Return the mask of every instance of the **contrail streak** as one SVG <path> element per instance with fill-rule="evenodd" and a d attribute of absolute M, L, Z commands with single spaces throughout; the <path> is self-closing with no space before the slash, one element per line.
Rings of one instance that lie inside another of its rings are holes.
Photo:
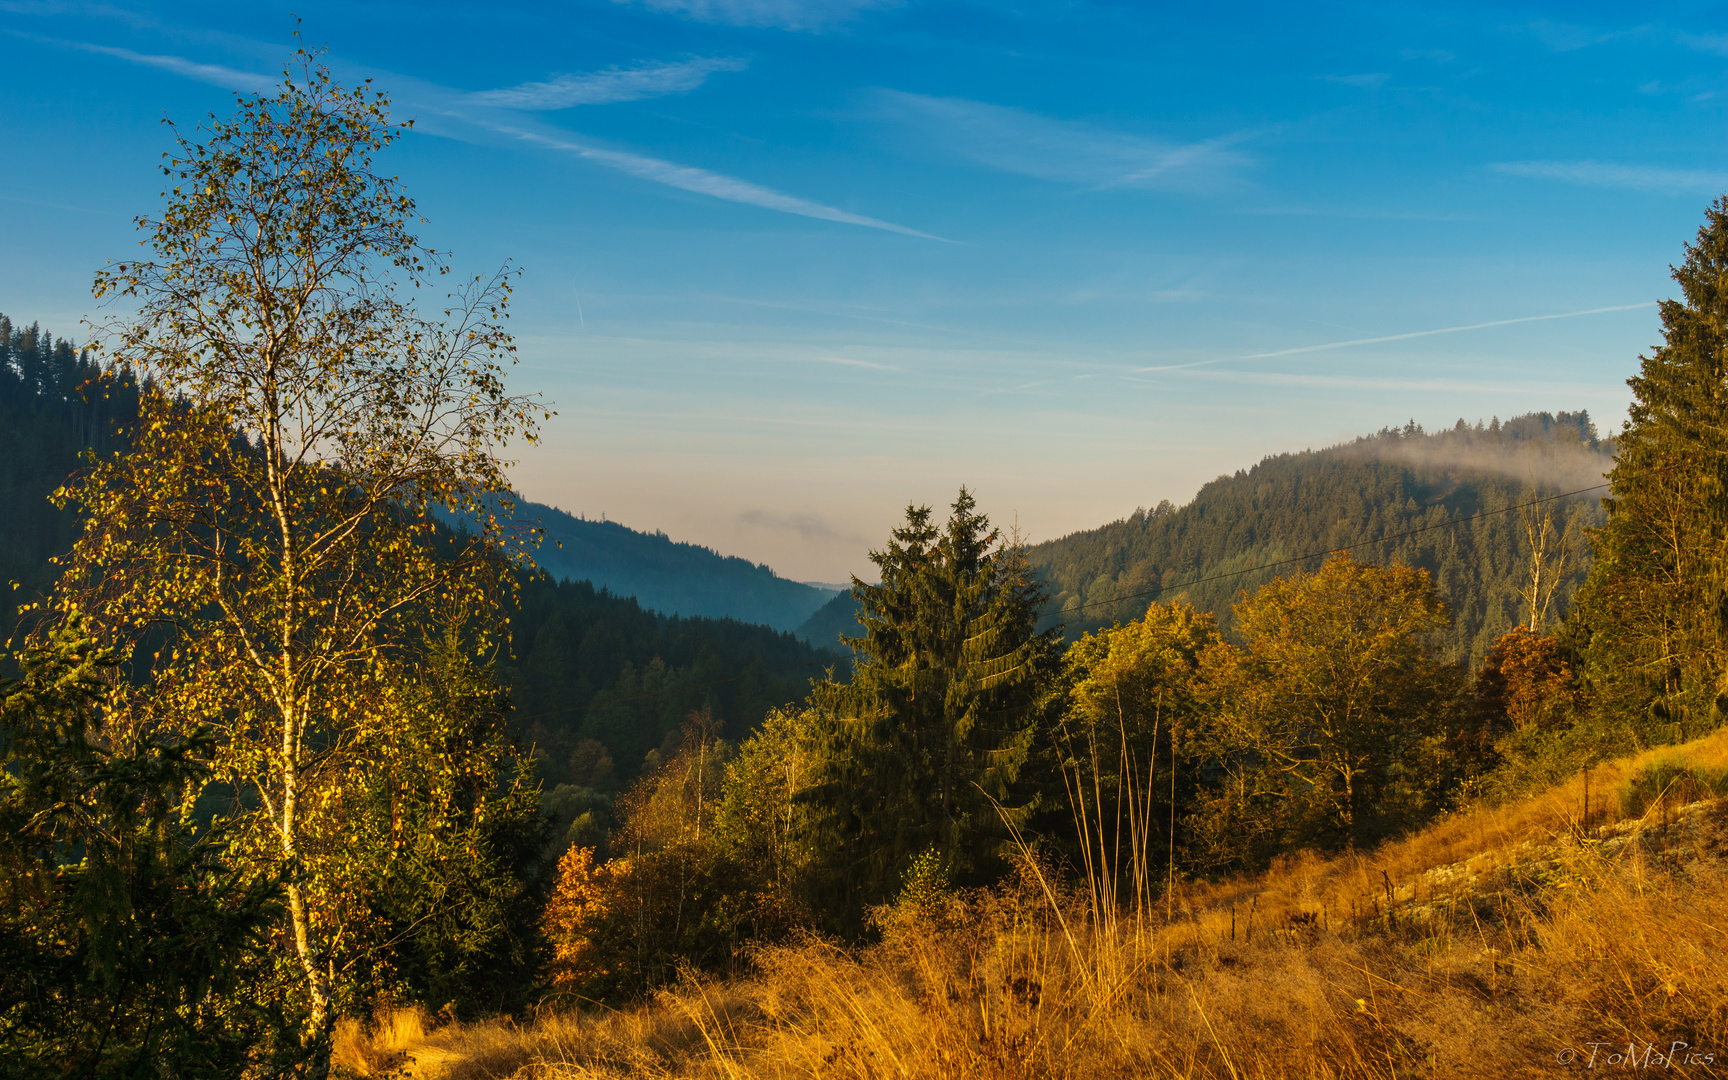
<path fill-rule="evenodd" d="M 442 87 L 384 72 L 392 83 L 410 83 L 399 101 L 410 105 L 417 104 L 443 118 L 568 153 L 647 181 L 728 201 L 800 216 L 881 230 L 918 238 L 950 242 L 926 232 L 807 200 L 722 174 L 623 151 L 612 150 L 496 122 L 473 115 L 460 106 L 474 103 L 476 95 L 461 95 Z M 1 33 L 108 56 L 171 72 L 195 80 L 240 91 L 267 92 L 276 82 L 276 78 L 193 61 L 180 56 L 143 54 L 128 49 L 45 37 L 1 27 Z M 731 61 L 718 62 L 717 70 L 726 70 Z M 495 93 L 514 94 L 523 88 Z"/>
<path fill-rule="evenodd" d="M 1514 318 L 1453 327 L 1312 345 L 1244 356 L 1242 359 L 1257 359 L 1279 357 L 1368 344 L 1381 343 L 1523 323 L 1553 320 L 1638 309 L 1655 305 L 1654 300 L 1635 304 L 1605 307 L 1565 313 Z"/>
<path fill-rule="evenodd" d="M 1137 372 L 1143 373 L 1189 369 L 1234 360 L 1263 359 L 1310 353 L 1363 345 L 1391 342 L 1516 324 L 1563 319 L 1598 314 L 1634 310 L 1656 305 L 1654 300 L 1639 303 L 1604 307 L 1564 313 L 1522 317 L 1391 335 L 1318 344 L 1234 357 L 1223 357 L 1182 364 L 1137 368 Z"/>
<path fill-rule="evenodd" d="M 944 238 L 895 224 L 812 202 L 728 176 L 626 152 L 605 149 L 507 125 L 484 123 L 492 130 L 527 142 L 570 153 L 649 181 L 725 200 L 807 217 L 872 228 L 930 240 L 940 240 Z"/>

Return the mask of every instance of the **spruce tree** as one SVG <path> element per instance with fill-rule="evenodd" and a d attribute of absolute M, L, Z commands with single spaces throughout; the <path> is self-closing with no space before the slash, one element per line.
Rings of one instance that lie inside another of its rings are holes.
<path fill-rule="evenodd" d="M 1640 743 L 1690 737 L 1718 724 L 1728 708 L 1728 429 L 1728 198 L 1712 203 L 1695 242 L 1686 246 L 1684 263 L 1672 270 L 1683 297 L 1660 304 L 1664 342 L 1641 359 L 1641 373 L 1628 381 L 1634 397 L 1617 449 L 1606 525 L 1594 533 L 1595 563 L 1579 602 L 1578 629 L 1586 639 L 1587 671 L 1609 713 L 1629 727 L 1625 734 Z"/>
<path fill-rule="evenodd" d="M 944 528 L 932 523 L 930 508 L 911 506 L 885 548 L 870 555 L 881 571 L 879 586 L 854 579 L 853 592 L 860 604 L 861 636 L 842 638 L 855 654 L 852 683 L 819 683 L 812 698 L 823 718 L 825 748 L 821 778 L 813 793 L 826 811 L 828 905 L 842 917 L 891 894 L 915 857 L 933 851 L 950 880 L 974 879 L 987 873 L 1009 825 L 1030 808 L 1015 804 L 1013 785 L 1031 744 L 1040 702 L 1059 661 L 1060 629 L 1034 630 L 1042 592 L 1017 544 L 1006 544 L 962 487 Z"/>
<path fill-rule="evenodd" d="M 274 875 L 243 883 L 233 869 L 233 830 L 226 823 L 194 824 L 191 796 L 211 770 L 211 738 L 207 729 L 182 738 L 113 739 L 104 722 L 117 662 L 74 621 L 43 644 L 13 655 L 21 677 L 0 680 L 0 1075 L 21 1080 L 80 1077 L 96 1080 L 158 1076 L 200 1080 L 247 1075 L 286 1075 L 301 1057 L 292 1034 L 293 1011 L 276 994 L 267 945 L 282 882 Z"/>

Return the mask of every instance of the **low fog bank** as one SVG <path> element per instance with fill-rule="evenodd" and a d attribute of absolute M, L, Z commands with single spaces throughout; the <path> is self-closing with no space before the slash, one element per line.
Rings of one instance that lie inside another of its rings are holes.
<path fill-rule="evenodd" d="M 1602 484 L 1613 463 L 1613 441 L 1600 439 L 1586 411 L 1571 413 L 1536 413 L 1471 425 L 1460 419 L 1453 428 L 1429 433 L 1417 425 L 1386 429 L 1340 448 L 1381 460 L 1397 461 L 1422 470 L 1445 473 L 1486 472 L 1525 482 L 1537 489 L 1565 492 L 1586 489 Z"/>

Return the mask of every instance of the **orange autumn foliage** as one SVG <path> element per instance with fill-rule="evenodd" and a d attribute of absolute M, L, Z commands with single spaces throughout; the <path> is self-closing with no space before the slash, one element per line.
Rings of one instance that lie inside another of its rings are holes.
<path fill-rule="evenodd" d="M 601 958 L 589 934 L 606 913 L 609 892 L 618 880 L 628 875 L 630 867 L 627 859 L 616 859 L 598 865 L 594 863 L 595 849 L 586 847 L 571 847 L 560 860 L 555 887 L 546 912 L 545 927 L 555 949 L 551 971 L 553 986 L 558 993 L 573 993 L 600 972 Z"/>
<path fill-rule="evenodd" d="M 1505 725 L 1514 731 L 1554 729 L 1582 704 L 1582 691 L 1555 638 L 1539 635 L 1521 625 L 1498 639 L 1484 659 L 1484 665 L 1478 681 L 1481 688 L 1503 712 Z"/>

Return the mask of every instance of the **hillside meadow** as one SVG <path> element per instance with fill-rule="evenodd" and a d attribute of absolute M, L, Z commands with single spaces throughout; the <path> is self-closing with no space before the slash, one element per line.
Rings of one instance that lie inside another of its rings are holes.
<path fill-rule="evenodd" d="M 1591 805 L 1586 818 L 1584 776 L 1509 805 L 1458 814 L 1372 852 L 1326 858 L 1299 852 L 1264 873 L 1180 887 L 1167 906 L 1117 913 L 1026 860 L 1008 882 L 929 906 L 883 910 L 883 941 L 858 949 L 818 938 L 751 950 L 732 977 L 689 975 L 634 1009 L 545 1008 L 522 1018 L 441 1024 L 421 1010 L 388 1008 L 339 1029 L 337 1061 L 357 1075 L 474 1080 L 604 1077 L 732 1078 L 1145 1077 L 1195 1078 L 1548 1076 L 1649 1069 L 1684 1077 L 1728 1073 L 1728 808 L 1711 788 L 1728 775 L 1728 733 L 1692 742 L 1612 760 L 1590 770 Z"/>

